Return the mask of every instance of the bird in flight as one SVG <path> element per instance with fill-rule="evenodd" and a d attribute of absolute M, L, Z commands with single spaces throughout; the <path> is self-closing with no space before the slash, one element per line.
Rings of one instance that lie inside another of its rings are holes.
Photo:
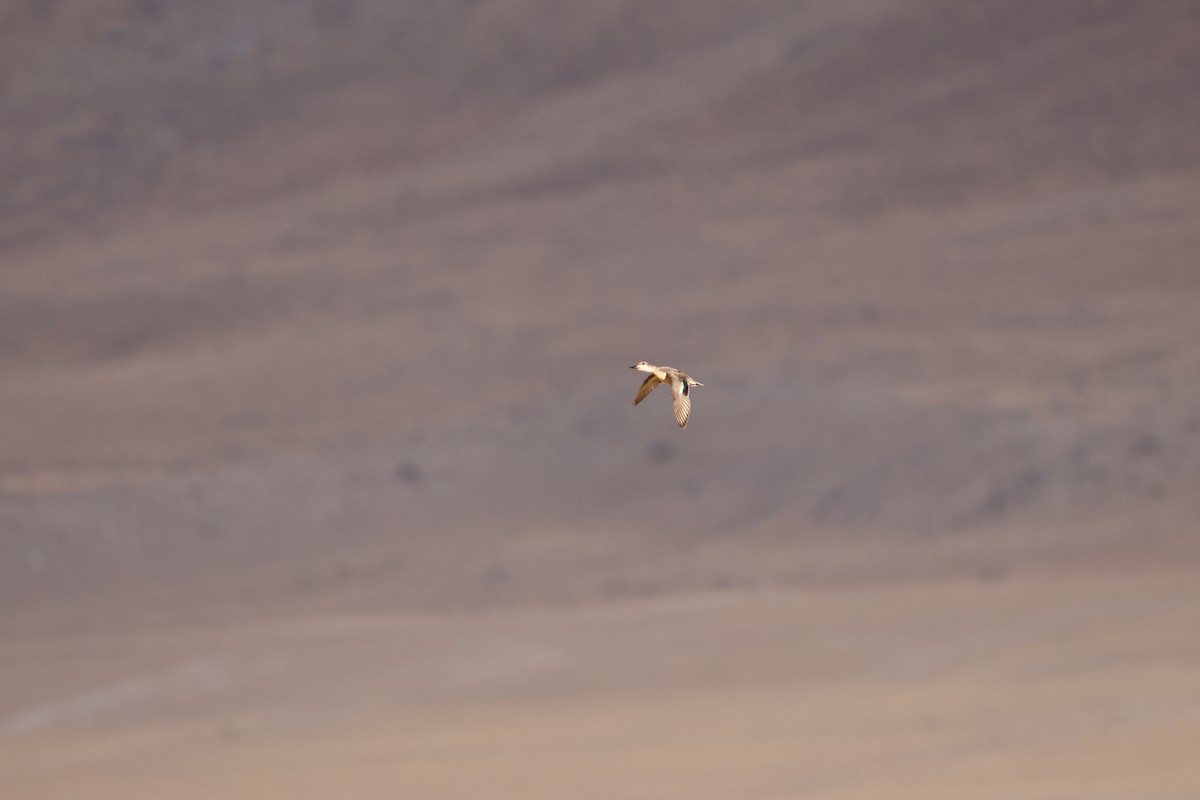
<path fill-rule="evenodd" d="M 653 390 L 659 385 L 665 383 L 670 384 L 673 400 L 673 406 L 675 418 L 681 428 L 686 427 L 691 410 L 690 387 L 704 385 L 681 371 L 667 366 L 656 366 L 642 360 L 630 368 L 649 374 L 641 386 L 634 400 L 634 405 L 638 404 Z"/>

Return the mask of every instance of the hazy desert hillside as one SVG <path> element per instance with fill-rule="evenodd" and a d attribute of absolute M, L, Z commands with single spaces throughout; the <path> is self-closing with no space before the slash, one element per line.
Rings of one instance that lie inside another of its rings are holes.
<path fill-rule="evenodd" d="M 1004 570 L 1014 558 L 1112 545 L 1144 552 L 1193 548 L 1189 520 L 1200 468 L 1197 164 L 1200 159 L 1195 3 L 804 3 L 397 3 L 324 0 L 304 3 L 7 3 L 3 34 L 4 291 L 0 294 L 0 471 L 4 602 L 10 610 L 144 589 L 225 586 L 245 602 L 330 590 L 407 605 L 555 599 L 904 570 L 891 552 L 966 550 L 979 570 Z M 682 364 L 705 383 L 689 430 L 673 430 L 664 402 L 630 408 L 637 358 Z"/>
<path fill-rule="evenodd" d="M 1194 2 L 839 0 L 664 1 L 10 0 L 0 4 L 0 787 L 12 798 L 730 798 L 1186 798 L 1198 786 L 1200 617 L 1200 5 Z M 675 427 L 663 389 L 634 409 L 637 359 L 679 366 L 701 381 L 687 430 Z"/>

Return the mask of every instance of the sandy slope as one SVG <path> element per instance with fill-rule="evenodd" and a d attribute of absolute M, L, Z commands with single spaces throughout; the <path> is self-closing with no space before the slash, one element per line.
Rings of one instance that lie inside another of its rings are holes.
<path fill-rule="evenodd" d="M 9 639 L 3 649 L 9 688 L 29 693 L 0 709 L 0 773 L 13 797 L 93 796 L 98 797 L 390 797 L 963 797 L 1186 797 L 1200 778 L 1193 755 L 1200 742 L 1200 691 L 1194 681 L 1200 604 L 1194 571 L 1163 570 L 1096 574 L 1045 574 L 1008 581 L 948 581 L 816 591 L 704 594 L 558 610 L 505 611 L 478 615 L 323 615 L 256 621 L 220 628 L 175 627 L 100 639 L 84 634 Z M 89 653 L 86 667 L 71 655 Z"/>

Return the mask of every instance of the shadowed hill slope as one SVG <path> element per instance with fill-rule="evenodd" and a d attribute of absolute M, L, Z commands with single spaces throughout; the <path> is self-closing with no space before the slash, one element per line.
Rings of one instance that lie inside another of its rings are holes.
<path fill-rule="evenodd" d="M 965 191 L 1084 173 L 1104 180 L 1196 167 L 1200 150 L 1191 132 L 1200 120 L 1191 84 L 1197 68 L 1195 3 L 1166 1 L 1144 9 L 1124 3 L 1068 2 L 1053 5 L 1012 1 L 972 9 L 950 2 L 795 5 L 771 0 L 737 4 L 613 2 L 596 7 L 538 2 L 413 4 L 352 0 L 315 0 L 279 6 L 266 2 L 190 4 L 146 2 L 10 4 L 4 20 L 4 105 L 5 236 L 18 237 L 94 221 L 107 208 L 167 201 L 208 206 L 298 188 L 389 163 L 426 160 L 486 146 L 518 116 L 557 100 L 580 111 L 599 111 L 606 95 L 611 113 L 540 117 L 567 125 L 543 128 L 545 153 L 591 151 L 611 168 L 638 171 L 654 165 L 740 170 L 750 163 L 853 154 L 869 167 L 885 167 L 889 183 L 853 200 L 873 206 L 889 198 L 952 201 Z M 587 163 L 556 167 L 554 182 L 579 182 Z"/>
<path fill-rule="evenodd" d="M 4 271 L 0 305 L 0 599 L 8 610 L 149 597 L 265 604 L 311 595 L 328 604 L 421 606 L 570 600 L 708 586 L 883 578 L 919 571 L 971 569 L 993 575 L 1031 563 L 1195 558 L 1194 487 L 1200 478 L 1200 363 L 1197 99 L 1194 3 L 901 3 L 717 4 L 390 3 L 326 1 L 288 4 L 61 3 L 5 6 L 1 123 L 11 135 L 0 155 Z M 683 367 L 703 382 L 687 432 L 675 430 L 664 398 L 629 407 L 637 382 L 626 366 L 643 357 Z"/>

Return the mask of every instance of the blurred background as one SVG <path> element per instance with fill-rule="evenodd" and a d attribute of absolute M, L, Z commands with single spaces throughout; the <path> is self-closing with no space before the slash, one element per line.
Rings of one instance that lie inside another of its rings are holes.
<path fill-rule="evenodd" d="M 9 0 L 0 3 L 0 779 L 5 798 L 732 798 L 1186 798 L 1200 792 L 1200 2 L 1186 1 L 712 0 L 446 0 L 436 3 L 377 0 Z M 638 360 L 680 367 L 700 381 L 688 430 L 678 430 L 662 390 L 634 409 Z"/>

